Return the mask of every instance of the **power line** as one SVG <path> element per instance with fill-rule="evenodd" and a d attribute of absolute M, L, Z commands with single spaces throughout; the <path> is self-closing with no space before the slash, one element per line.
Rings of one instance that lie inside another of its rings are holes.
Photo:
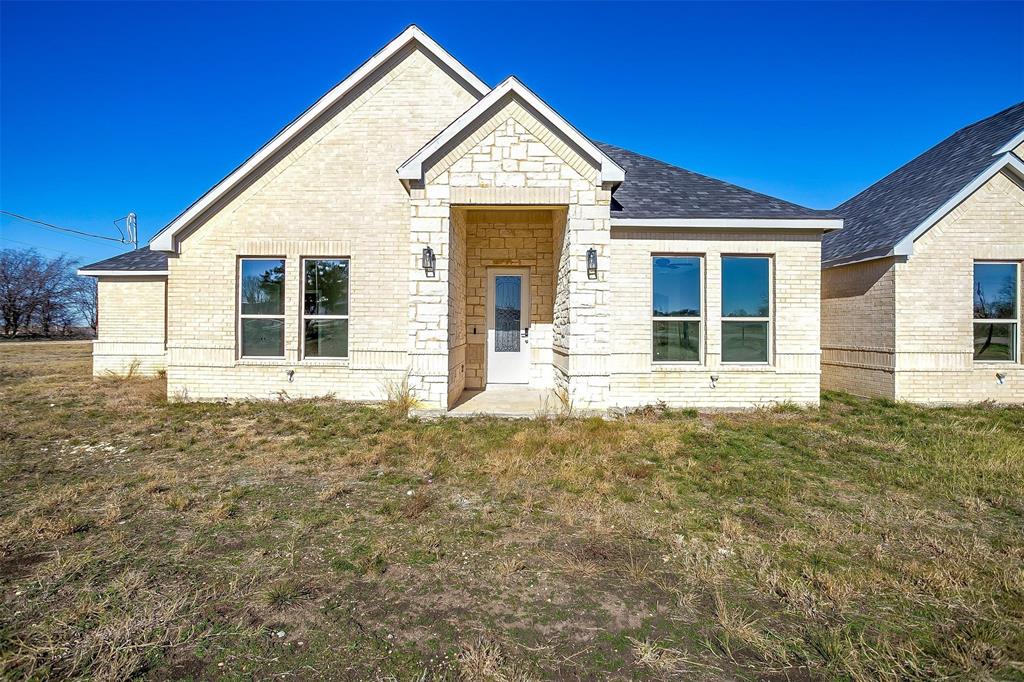
<path fill-rule="evenodd" d="M 51 251 L 55 253 L 59 253 L 63 255 L 67 255 L 67 251 L 51 248 L 52 247 L 39 246 L 26 242 L 0 235 L 0 240 L 19 244 L 33 248 L 36 248 Z"/>
<path fill-rule="evenodd" d="M 0 213 L 17 219 L 43 227 L 45 229 L 55 230 L 75 235 L 111 241 L 124 244 L 123 240 L 106 236 L 94 234 L 70 228 L 62 227 L 4 210 L 0 210 Z"/>

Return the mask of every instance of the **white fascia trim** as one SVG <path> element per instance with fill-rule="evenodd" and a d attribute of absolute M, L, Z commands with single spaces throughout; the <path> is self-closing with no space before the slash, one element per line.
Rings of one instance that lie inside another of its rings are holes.
<path fill-rule="evenodd" d="M 1012 151 L 1024 142 L 1024 129 L 1019 132 L 1004 145 L 995 152 L 993 154 L 994 157 Z"/>
<path fill-rule="evenodd" d="M 611 218 L 611 227 L 637 227 L 682 228 L 735 229 L 803 229 L 821 231 L 833 231 L 843 229 L 843 219 L 674 219 L 670 218 L 650 219 L 637 219 Z"/>
<path fill-rule="evenodd" d="M 913 254 L 913 245 L 918 238 L 958 205 L 965 200 L 986 182 L 999 172 L 1006 168 L 1015 172 L 1019 177 L 1024 178 L 1024 163 L 1014 155 L 1010 153 L 1006 153 L 989 166 L 965 187 L 930 215 L 894 246 L 891 255 L 904 256 L 909 256 Z"/>
<path fill-rule="evenodd" d="M 506 95 L 511 93 L 522 100 L 554 125 L 557 130 L 600 164 L 601 183 L 621 183 L 625 177 L 625 171 L 602 152 L 587 138 L 518 80 L 514 76 L 510 76 L 455 120 L 437 136 L 400 166 L 397 170 L 399 179 L 405 181 L 418 181 L 423 179 L 424 163 L 438 151 L 477 121 L 488 109 Z"/>
<path fill-rule="evenodd" d="M 201 197 L 150 240 L 151 250 L 173 252 L 175 248 L 174 236 L 187 226 L 257 167 L 273 155 L 301 132 L 313 121 L 346 95 L 408 44 L 415 42 L 438 59 L 466 82 L 474 90 L 477 97 L 482 97 L 490 92 L 490 88 L 415 25 L 409 27 L 368 60 L 347 78 L 329 91 L 242 164 Z"/>
<path fill-rule="evenodd" d="M 166 276 L 170 273 L 168 270 L 139 271 L 127 270 L 93 270 L 80 269 L 75 272 L 78 276 L 106 277 L 137 277 Z"/>

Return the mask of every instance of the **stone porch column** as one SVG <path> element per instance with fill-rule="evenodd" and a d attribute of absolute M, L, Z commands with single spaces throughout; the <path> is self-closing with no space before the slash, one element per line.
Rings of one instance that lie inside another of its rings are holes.
<path fill-rule="evenodd" d="M 409 250 L 409 354 L 410 358 L 409 389 L 418 403 L 416 411 L 422 413 L 444 413 L 447 409 L 448 373 L 448 315 L 450 236 L 449 189 L 447 185 L 439 184 L 409 191 L 411 212 Z M 433 273 L 426 272 L 422 266 L 422 252 L 427 246 L 433 250 L 436 258 L 436 267 Z"/>
<path fill-rule="evenodd" d="M 568 289 L 567 388 L 574 407 L 586 410 L 600 410 L 607 407 L 610 387 L 609 370 L 610 344 L 610 291 L 608 275 L 611 266 L 609 192 L 600 190 L 594 191 L 592 186 L 578 193 L 579 201 L 569 206 L 567 225 L 568 270 L 567 285 Z M 589 248 L 594 248 L 597 253 L 598 267 L 596 277 L 592 279 L 588 273 L 586 258 Z"/>

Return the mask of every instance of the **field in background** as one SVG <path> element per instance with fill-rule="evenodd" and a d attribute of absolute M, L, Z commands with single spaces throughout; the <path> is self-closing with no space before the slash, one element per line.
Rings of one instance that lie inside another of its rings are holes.
<path fill-rule="evenodd" d="M 8 344 L 0 353 L 0 676 L 183 679 L 272 677 L 355 679 L 640 679 L 1021 677 L 1024 673 L 1024 408 L 930 409 L 828 394 L 820 410 L 778 409 L 727 415 L 649 409 L 621 419 L 413 421 L 382 408 L 321 401 L 168 405 L 161 379 L 90 379 L 88 344 Z"/>

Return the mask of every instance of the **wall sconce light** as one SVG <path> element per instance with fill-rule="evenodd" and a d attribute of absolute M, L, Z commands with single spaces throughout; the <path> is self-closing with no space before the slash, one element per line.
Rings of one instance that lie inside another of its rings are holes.
<path fill-rule="evenodd" d="M 710 386 L 713 390 L 717 387 L 717 383 L 719 379 L 719 375 L 711 375 L 710 378 L 711 381 Z"/>
<path fill-rule="evenodd" d="M 597 253 L 595 248 L 590 248 L 587 252 L 587 273 L 589 279 L 597 279 Z"/>
<path fill-rule="evenodd" d="M 436 257 L 431 247 L 427 246 L 422 250 L 422 267 L 428 277 L 433 277 L 436 270 Z"/>
<path fill-rule="evenodd" d="M 1006 375 L 1003 373 L 996 373 L 996 380 L 998 385 L 1002 385 L 1005 384 Z"/>

